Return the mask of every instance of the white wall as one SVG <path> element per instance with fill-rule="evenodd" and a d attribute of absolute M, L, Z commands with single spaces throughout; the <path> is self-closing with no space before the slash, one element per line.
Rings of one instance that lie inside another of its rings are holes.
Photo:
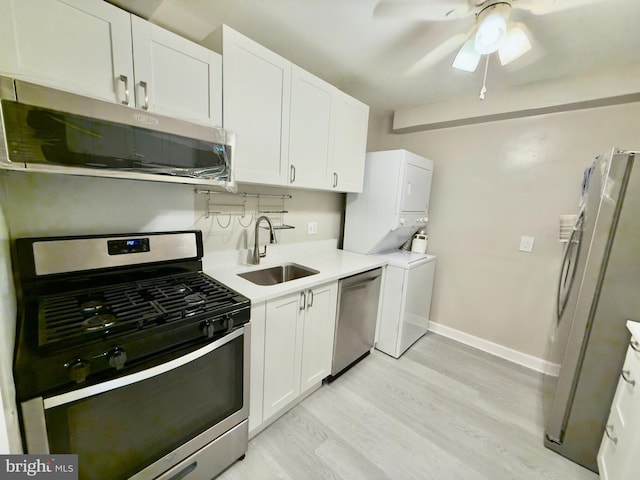
<path fill-rule="evenodd" d="M 261 215 L 260 211 L 275 211 L 286 210 L 283 214 L 269 214 L 274 226 L 284 224 L 295 227 L 291 229 L 282 229 L 276 230 L 277 243 L 288 243 L 336 239 L 341 236 L 345 195 L 327 192 L 271 187 L 242 185 L 239 192 L 249 193 L 247 197 L 225 194 L 197 195 L 195 207 L 195 227 L 203 231 L 205 249 L 214 251 L 253 248 L 255 220 Z M 317 234 L 308 236 L 308 222 L 318 222 Z M 261 246 L 269 241 L 268 231 L 262 230 L 259 238 Z M 291 195 L 290 199 L 272 198 L 268 196 Z M 217 211 L 222 213 L 206 215 L 208 202 L 210 211 Z M 268 195 L 256 199 L 255 194 Z"/>
<path fill-rule="evenodd" d="M 368 151 L 404 148 L 431 159 L 435 162 L 430 208 L 429 253 L 439 255 L 432 308 L 432 320 L 443 325 L 538 358 L 545 358 L 549 333 L 554 320 L 555 296 L 563 246 L 557 239 L 559 216 L 576 212 L 583 169 L 589 165 L 596 154 L 608 152 L 614 146 L 631 149 L 640 149 L 640 103 L 560 113 L 399 135 L 391 133 L 391 118 L 376 118 L 371 123 Z M 518 252 L 521 235 L 536 237 L 533 253 Z"/>
<path fill-rule="evenodd" d="M 9 231 L 5 220 L 2 191 L 0 194 L 0 454 L 15 453 L 21 453 L 17 412 L 15 406 L 15 390 L 11 370 L 13 358 L 16 310 L 16 302 L 11 270 Z"/>

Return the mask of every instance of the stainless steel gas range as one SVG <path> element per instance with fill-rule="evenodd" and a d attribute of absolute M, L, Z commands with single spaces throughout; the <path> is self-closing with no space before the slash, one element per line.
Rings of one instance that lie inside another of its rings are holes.
<path fill-rule="evenodd" d="M 79 479 L 210 479 L 246 453 L 248 436 L 249 300 L 202 273 L 202 235 L 197 231 L 17 239 L 15 247 L 21 309 L 14 372 L 27 453 L 71 453 L 79 455 Z"/>

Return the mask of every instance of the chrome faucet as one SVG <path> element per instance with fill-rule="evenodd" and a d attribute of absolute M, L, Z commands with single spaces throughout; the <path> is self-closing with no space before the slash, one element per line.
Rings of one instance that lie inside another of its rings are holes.
<path fill-rule="evenodd" d="M 260 262 L 260 258 L 264 258 L 266 254 L 267 245 L 264 246 L 264 252 L 259 252 L 259 225 L 262 220 L 266 220 L 269 228 L 270 236 L 270 243 L 274 244 L 277 243 L 273 225 L 270 219 L 266 216 L 261 216 L 257 218 L 255 225 L 254 240 L 254 246 L 251 263 L 257 266 Z"/>

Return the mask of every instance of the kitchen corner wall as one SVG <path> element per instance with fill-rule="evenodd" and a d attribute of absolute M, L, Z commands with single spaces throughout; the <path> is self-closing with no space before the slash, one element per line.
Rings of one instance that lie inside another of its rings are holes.
<path fill-rule="evenodd" d="M 254 198 L 247 199 L 247 217 L 223 214 L 206 216 L 206 204 L 209 199 L 211 210 L 240 211 L 236 208 L 219 207 L 219 203 L 242 205 L 244 198 L 239 195 L 222 194 L 202 195 L 194 192 L 202 186 L 92 177 L 12 172 L 0 172 L 0 185 L 6 197 L 6 217 L 11 238 L 34 236 L 74 235 L 202 229 L 205 239 L 205 252 L 212 251 L 242 249 L 253 244 L 253 226 L 251 214 L 257 205 Z M 284 221 L 296 229 L 278 231 L 278 241 L 282 243 L 311 241 L 338 238 L 341 232 L 345 194 L 329 192 L 253 186 L 245 185 L 238 189 L 243 192 L 277 195 L 288 194 L 293 197 L 285 202 Z M 307 221 L 318 222 L 318 234 L 307 235 Z M 238 221 L 250 226 L 243 228 Z"/>
<path fill-rule="evenodd" d="M 13 361 L 16 309 L 16 302 L 11 269 L 9 233 L 4 213 L 4 196 L 0 190 L 0 454 L 21 452 L 17 412 L 15 406 L 15 391 L 11 371 L 11 366 Z"/>
<path fill-rule="evenodd" d="M 205 239 L 205 253 L 222 250 L 242 249 L 253 243 L 253 223 L 247 229 L 241 228 L 235 215 L 229 228 L 221 228 L 218 223 L 225 225 L 230 218 L 222 215 L 205 217 L 207 196 L 194 193 L 196 187 L 187 185 L 116 179 L 0 171 L 0 453 L 20 453 L 21 443 L 17 426 L 12 369 L 12 357 L 16 324 L 16 305 L 11 272 L 9 245 L 12 238 L 35 236 L 80 235 L 192 229 L 202 229 Z M 293 195 L 286 202 L 285 222 L 297 228 L 290 230 L 280 230 L 277 235 L 280 243 L 302 242 L 340 238 L 345 194 L 290 189 L 292 190 L 246 186 L 242 191 Z M 317 222 L 317 235 L 307 235 L 307 221 Z M 231 204 L 241 202 L 242 196 L 218 196 Z M 268 242 L 268 236 L 263 233 L 261 243 Z M 251 218 L 241 218 L 245 226 Z"/>
<path fill-rule="evenodd" d="M 564 244 L 558 241 L 559 215 L 576 213 L 583 173 L 596 154 L 609 152 L 613 146 L 629 149 L 640 149 L 640 103 L 544 115 L 406 134 L 391 134 L 391 116 L 371 117 L 368 151 L 404 148 L 431 159 L 435 162 L 428 225 L 429 245 L 428 252 L 439 256 L 430 318 L 441 325 L 518 352 L 555 362 L 560 359 L 547 358 L 547 343 L 555 317 L 556 290 Z M 535 236 L 533 253 L 518 251 L 521 236 Z"/>

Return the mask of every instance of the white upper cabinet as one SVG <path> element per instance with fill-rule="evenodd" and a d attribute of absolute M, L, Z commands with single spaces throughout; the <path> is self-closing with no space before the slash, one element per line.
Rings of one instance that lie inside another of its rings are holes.
<path fill-rule="evenodd" d="M 369 107 L 364 104 L 340 91 L 336 90 L 333 95 L 332 110 L 332 147 L 331 160 L 332 182 L 331 186 L 334 190 L 344 192 L 362 192 L 363 186 L 369 111 Z"/>
<path fill-rule="evenodd" d="M 100 0 L 51 0 L 46 2 L 35 0 L 0 0 L 0 72 L 37 83 L 42 83 L 52 87 L 118 103 L 133 104 L 133 96 L 125 94 L 125 86 L 133 89 L 133 68 L 130 17 L 128 13 Z"/>
<path fill-rule="evenodd" d="M 222 125 L 221 60 L 220 55 L 100 0 L 0 0 L 0 71 L 5 74 L 68 91 L 183 119 L 211 125 Z"/>
<path fill-rule="evenodd" d="M 135 89 L 136 107 L 166 115 L 216 126 L 222 126 L 222 60 L 219 54 L 135 16 L 131 16 L 133 42 Z"/>
<path fill-rule="evenodd" d="M 223 56 L 223 127 L 237 134 L 237 148 L 234 159 L 235 165 L 236 181 L 280 185 L 286 185 L 288 176 L 288 144 L 291 66 L 290 62 L 230 28 L 222 26 Z"/>
<path fill-rule="evenodd" d="M 293 186 L 315 188 L 327 188 L 329 184 L 330 168 L 330 146 L 332 95 L 334 87 L 293 64 L 291 75 L 291 96 L 289 142 L 289 183 Z"/>
<path fill-rule="evenodd" d="M 243 182 L 320 189 L 347 192 L 362 192 L 368 120 L 368 107 L 315 76 L 227 26 L 222 26 L 223 77 L 223 127 L 237 133 L 238 143 L 235 159 L 236 181 Z"/>

